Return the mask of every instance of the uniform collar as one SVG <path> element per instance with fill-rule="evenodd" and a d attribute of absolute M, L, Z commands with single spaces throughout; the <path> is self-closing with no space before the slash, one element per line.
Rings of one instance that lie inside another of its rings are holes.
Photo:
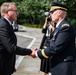
<path fill-rule="evenodd" d="M 64 19 L 61 20 L 61 21 L 56 24 L 56 28 L 58 28 L 60 24 Z"/>

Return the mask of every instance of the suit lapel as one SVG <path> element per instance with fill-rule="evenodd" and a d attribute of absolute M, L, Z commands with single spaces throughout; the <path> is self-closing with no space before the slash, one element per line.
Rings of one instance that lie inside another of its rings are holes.
<path fill-rule="evenodd" d="M 59 33 L 59 31 L 61 27 L 65 20 L 66 22 L 66 20 L 65 18 L 59 25 L 57 28 L 55 28 L 53 36 L 53 40 L 54 42 L 56 38 L 58 33 Z"/>
<path fill-rule="evenodd" d="M 9 23 L 3 16 L 2 18 L 5 22 L 6 23 L 6 27 L 8 27 L 12 30 L 10 31 L 14 31 L 13 28 L 13 26 L 9 24 Z"/>

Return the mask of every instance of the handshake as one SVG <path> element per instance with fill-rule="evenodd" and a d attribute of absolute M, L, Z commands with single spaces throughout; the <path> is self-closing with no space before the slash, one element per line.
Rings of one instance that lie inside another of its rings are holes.
<path fill-rule="evenodd" d="M 40 49 L 34 48 L 30 49 L 32 50 L 32 53 L 30 55 L 31 57 L 36 58 L 37 57 L 36 53 L 37 55 L 37 51 Z"/>

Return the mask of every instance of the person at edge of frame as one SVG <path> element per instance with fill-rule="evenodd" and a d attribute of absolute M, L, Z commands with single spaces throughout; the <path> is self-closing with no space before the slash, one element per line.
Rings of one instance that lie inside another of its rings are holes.
<path fill-rule="evenodd" d="M 44 24 L 42 29 L 42 33 L 44 33 L 41 43 L 40 48 L 41 49 L 45 48 L 45 46 L 49 46 L 50 40 L 52 38 L 53 32 L 55 27 L 54 22 L 53 23 L 50 16 L 47 16 Z M 49 72 L 50 66 L 49 68 L 50 64 L 50 60 L 51 62 L 50 58 L 46 59 L 41 59 L 40 70 L 41 71 L 43 72 L 43 75 L 47 75 Z"/>
<path fill-rule="evenodd" d="M 32 49 L 22 48 L 18 46 L 17 45 L 17 38 L 15 34 L 12 26 L 12 22 L 16 20 L 17 20 L 18 12 L 16 5 L 14 2 L 4 2 L 1 6 L 1 12 L 0 27 L 0 75 L 11 75 L 12 74 L 16 71 L 15 67 L 16 55 L 30 55 L 32 53 Z"/>
<path fill-rule="evenodd" d="M 45 48 L 46 49 L 38 50 L 40 49 L 34 50 L 33 49 L 33 53 L 30 55 L 34 58 L 39 57 L 41 59 L 43 59 L 51 57 L 51 63 L 49 64 L 51 64 L 50 68 L 51 66 L 50 73 L 53 75 L 75 75 L 73 69 L 74 71 L 73 67 L 75 62 L 75 31 L 71 24 L 69 23 L 67 19 L 67 15 L 68 7 L 61 3 L 57 2 L 52 2 L 51 4 L 50 13 L 52 20 L 52 21 L 56 22 L 56 28 L 54 30 L 53 36 L 51 40 L 50 41 L 50 46 Z"/>

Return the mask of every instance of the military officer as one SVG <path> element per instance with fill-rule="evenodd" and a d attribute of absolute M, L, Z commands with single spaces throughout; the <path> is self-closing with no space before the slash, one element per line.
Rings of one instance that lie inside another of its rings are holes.
<path fill-rule="evenodd" d="M 55 28 L 53 36 L 51 40 L 50 41 L 50 45 L 48 48 L 46 45 L 46 48 L 38 51 L 39 50 L 35 51 L 33 49 L 33 52 L 31 56 L 34 57 L 40 57 L 38 58 L 43 59 L 51 57 L 51 67 L 50 71 L 52 75 L 73 75 L 72 66 L 75 60 L 75 33 L 73 28 L 67 20 L 66 17 L 68 9 L 65 5 L 57 2 L 52 2 L 51 6 L 50 13 L 52 20 L 52 21 L 56 22 L 56 28 Z"/>

